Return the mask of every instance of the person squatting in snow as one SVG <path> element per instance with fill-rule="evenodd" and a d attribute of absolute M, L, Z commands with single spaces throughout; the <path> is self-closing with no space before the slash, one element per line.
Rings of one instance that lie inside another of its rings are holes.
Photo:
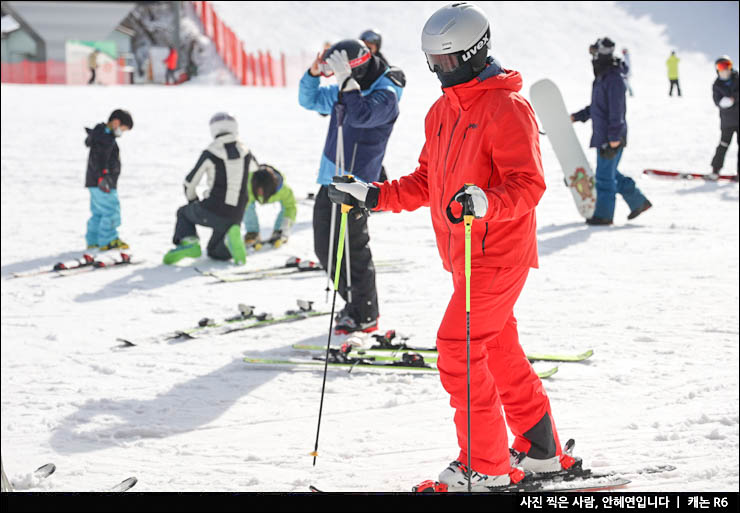
<path fill-rule="evenodd" d="M 176 246 L 164 256 L 164 264 L 172 264 L 186 257 L 197 258 L 201 256 L 201 249 L 195 225 L 207 226 L 213 229 L 207 248 L 208 257 L 219 260 L 228 260 L 233 258 L 235 263 L 242 264 L 246 262 L 246 253 L 240 227 L 248 199 L 247 184 L 249 173 L 258 170 L 257 161 L 246 145 L 238 139 L 238 125 L 233 115 L 220 111 L 211 118 L 209 125 L 213 141 L 202 153 L 194 168 L 187 176 L 184 183 L 184 191 L 188 204 L 178 209 L 173 241 Z M 198 198 L 196 188 L 205 175 L 209 185 L 202 199 Z"/>
<path fill-rule="evenodd" d="M 615 46 L 611 39 L 605 37 L 598 40 L 589 47 L 595 79 L 592 85 L 591 104 L 571 115 L 571 122 L 592 120 L 592 135 L 589 146 L 597 149 L 596 188 L 597 193 L 595 209 L 592 217 L 585 221 L 590 225 L 612 225 L 617 194 L 621 195 L 630 208 L 629 220 L 634 219 L 652 206 L 631 178 L 623 175 L 617 170 L 627 139 L 625 84 L 623 77 L 626 70 L 621 59 L 613 55 Z"/>
<path fill-rule="evenodd" d="M 121 169 L 119 149 L 115 138 L 121 137 L 123 133 L 133 128 L 133 121 L 129 112 L 117 108 L 111 114 L 107 123 L 101 122 L 92 129 L 86 128 L 87 136 L 84 144 L 91 149 L 88 156 L 85 185 L 90 194 L 90 202 L 91 216 L 87 222 L 86 241 L 88 250 L 98 248 L 104 251 L 112 249 L 129 249 L 128 245 L 120 239 L 117 230 L 121 223 L 120 203 L 117 192 L 117 184 Z"/>
<path fill-rule="evenodd" d="M 328 197 L 328 187 L 335 174 L 352 174 L 359 180 L 369 183 L 378 180 L 388 140 L 399 113 L 398 104 L 403 91 L 388 75 L 390 70 L 377 56 L 373 55 L 361 40 L 347 39 L 338 42 L 317 56 L 299 82 L 299 103 L 303 108 L 331 115 L 317 180 L 320 187 L 315 200 L 313 216 L 314 250 L 323 267 L 329 270 L 329 257 L 337 254 L 340 212 L 333 207 Z M 379 313 L 374 264 L 369 244 L 368 211 L 357 209 L 348 216 L 347 224 L 351 290 L 346 275 L 346 264 L 342 265 L 338 291 L 346 304 L 337 316 L 336 329 L 339 333 L 377 330 Z M 337 170 L 338 136 L 341 132 L 343 144 L 338 151 L 343 152 L 345 167 Z M 320 75 L 336 77 L 337 85 L 320 86 Z M 330 243 L 331 227 L 333 222 L 335 229 Z M 336 262 L 332 262 L 331 269 L 332 274 Z"/>
<path fill-rule="evenodd" d="M 258 249 L 265 243 L 259 239 L 260 226 L 256 207 L 257 203 L 264 204 L 279 202 L 281 209 L 275 221 L 272 235 L 266 242 L 276 248 L 284 244 L 289 238 L 291 229 L 296 220 L 297 210 L 295 198 L 292 189 L 288 186 L 282 173 L 270 165 L 260 164 L 258 169 L 250 175 L 248 182 L 248 202 L 243 218 L 246 231 L 244 238 L 245 246 Z"/>
<path fill-rule="evenodd" d="M 489 54 L 491 29 L 484 12 L 473 4 L 459 3 L 442 7 L 430 17 L 423 28 L 422 45 L 429 67 L 442 83 L 442 94 L 425 117 L 425 141 L 416 171 L 395 181 L 380 183 L 331 183 L 328 193 L 333 202 L 372 210 L 411 211 L 428 205 L 443 266 L 452 276 L 454 291 L 437 333 L 438 365 L 441 382 L 451 398 L 460 453 L 438 478 L 452 490 L 467 490 L 467 445 L 471 443 L 472 491 L 488 491 L 488 487 L 505 486 L 525 478 L 522 469 L 540 472 L 559 472 L 570 463 L 563 456 L 547 393 L 519 343 L 514 306 L 525 284 L 530 269 L 538 266 L 535 208 L 546 189 L 539 146 L 538 129 L 532 108 L 520 92 L 523 80 L 519 72 L 502 68 Z M 470 204 L 476 218 L 472 225 L 472 266 L 470 318 L 470 394 L 471 441 L 468 436 L 464 225 L 450 223 L 445 212 L 454 197 Z M 515 437 L 513 449 L 528 454 L 517 468 L 508 448 L 507 423 Z"/>

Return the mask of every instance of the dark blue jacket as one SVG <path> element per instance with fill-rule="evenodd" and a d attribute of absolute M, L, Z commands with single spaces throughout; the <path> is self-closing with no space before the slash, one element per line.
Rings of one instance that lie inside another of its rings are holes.
<path fill-rule="evenodd" d="M 735 102 L 730 108 L 720 109 L 721 127 L 723 129 L 738 128 L 738 123 L 740 99 L 738 92 L 739 88 L 738 71 L 733 70 L 729 79 L 725 81 L 717 78 L 713 85 L 713 98 L 716 105 L 719 106 L 719 101 L 724 97 L 730 97 L 734 98 Z"/>
<path fill-rule="evenodd" d="M 352 91 L 341 94 L 345 109 L 343 128 L 345 170 L 340 170 L 339 174 L 351 173 L 360 180 L 366 182 L 373 182 L 378 180 L 388 140 L 399 113 L 398 103 L 403 90 L 389 78 L 387 70 L 368 89 L 361 91 Z M 299 92 L 299 104 L 305 108 L 324 114 L 331 114 L 330 123 L 322 156 L 317 183 L 324 185 L 330 184 L 336 170 L 338 86 L 320 87 L 320 79 L 306 72 L 300 81 Z"/>
<path fill-rule="evenodd" d="M 625 144 L 627 133 L 625 92 L 626 88 L 622 75 L 624 69 L 620 66 L 613 66 L 595 79 L 593 83 L 591 104 L 573 115 L 576 121 L 583 121 L 592 120 L 592 135 L 590 143 L 590 147 L 600 148 L 603 144 L 612 141 L 621 141 Z"/>
<path fill-rule="evenodd" d="M 114 135 L 105 123 L 100 123 L 92 129 L 86 128 L 87 136 L 85 140 L 85 145 L 90 148 L 88 159 L 85 183 L 85 187 L 97 187 L 99 180 L 104 174 L 109 176 L 111 189 L 117 188 L 117 182 L 120 172 L 121 166 L 119 154 L 119 149 Z"/>

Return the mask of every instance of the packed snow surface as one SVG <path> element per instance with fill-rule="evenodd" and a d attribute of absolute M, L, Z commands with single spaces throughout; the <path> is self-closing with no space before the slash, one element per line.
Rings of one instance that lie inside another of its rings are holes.
<path fill-rule="evenodd" d="M 192 267 L 228 271 L 232 267 L 203 258 L 167 268 L 159 263 L 170 246 L 176 209 L 185 202 L 181 183 L 209 142 L 208 120 L 215 111 L 230 110 L 240 122 L 241 137 L 259 159 L 280 169 L 300 200 L 297 223 L 286 247 L 248 257 L 247 269 L 279 264 L 291 255 L 313 259 L 312 205 L 303 198 L 318 189 L 315 180 L 328 120 L 299 107 L 295 81 L 286 89 L 205 86 L 85 87 L 2 85 L 1 200 L 2 259 L 2 458 L 5 471 L 20 490 L 102 490 L 134 474 L 140 491 L 306 491 L 309 484 L 344 491 L 405 491 L 418 482 L 435 477 L 458 453 L 448 396 L 434 374 L 329 371 L 317 465 L 311 466 L 321 386 L 320 370 L 260 369 L 243 363 L 244 356 L 279 358 L 308 356 L 291 348 L 294 343 L 326 344 L 329 317 L 176 343 L 158 342 L 121 350 L 116 337 L 145 337 L 191 327 L 202 317 L 223 318 L 235 314 L 239 302 L 276 315 L 294 306 L 297 298 L 314 300 L 318 309 L 327 309 L 322 273 L 259 281 L 214 285 Z M 515 311 L 522 345 L 527 352 L 576 353 L 592 347 L 594 355 L 587 363 L 561 363 L 558 374 L 545 381 L 561 440 L 576 439 L 576 451 L 592 469 L 624 471 L 632 491 L 738 490 L 738 184 L 656 179 L 640 174 L 645 167 L 706 172 L 719 137 L 719 116 L 711 98 L 712 62 L 700 54 L 682 54 L 682 98 L 669 98 L 664 62 L 671 49 L 660 26 L 629 16 L 613 4 L 484 4 L 492 19 L 494 52 L 505 67 L 523 71 L 525 98 L 533 81 L 548 76 L 560 86 L 568 109 L 575 111 L 589 103 L 591 77 L 587 44 L 606 34 L 632 51 L 635 96 L 628 99 L 629 142 L 619 169 L 634 178 L 655 207 L 630 223 L 626 205 L 618 199 L 614 227 L 588 228 L 578 214 L 546 135 L 540 139 L 548 188 L 537 209 L 540 268 L 532 271 Z M 386 56 L 406 69 L 409 80 L 385 160 L 391 179 L 413 171 L 423 140 L 423 118 L 440 91 L 418 48 L 421 25 L 440 3 L 330 3 L 251 6 L 218 3 L 217 10 L 243 38 L 276 35 L 285 52 L 310 54 L 322 41 L 354 36 L 369 25 L 384 31 Z M 378 272 L 381 329 L 398 329 L 419 345 L 431 345 L 452 289 L 449 275 L 442 269 L 427 208 L 408 213 L 371 216 L 371 248 L 376 259 L 406 259 L 400 272 Z M 63 277 L 12 278 L 12 274 L 50 266 L 82 254 L 89 201 L 83 182 L 87 155 L 83 127 L 95 125 L 118 106 L 132 111 L 136 127 L 119 140 L 123 166 L 119 186 L 123 222 L 119 232 L 142 264 Z M 32 470 L 52 460 L 59 470 L 45 481 L 33 480 Z M 269 235 L 277 208 L 259 207 L 263 235 Z M 640 467 L 673 464 L 677 470 L 658 474 L 636 474 Z M 735 141 L 727 156 L 725 173 L 737 170 Z M 575 125 L 584 148 L 590 136 L 590 124 Z M 283 36 L 288 27 L 297 27 L 292 39 Z"/>

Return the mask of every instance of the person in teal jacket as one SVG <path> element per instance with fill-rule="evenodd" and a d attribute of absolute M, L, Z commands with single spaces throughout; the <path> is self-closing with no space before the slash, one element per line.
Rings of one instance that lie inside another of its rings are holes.
<path fill-rule="evenodd" d="M 244 241 L 246 246 L 260 249 L 264 243 L 268 243 L 277 248 L 287 241 L 296 218 L 297 210 L 295 198 L 292 190 L 285 182 L 283 175 L 271 165 L 261 164 L 257 171 L 253 172 L 248 181 L 248 204 L 244 214 L 244 223 L 246 231 Z M 279 202 L 281 206 L 281 210 L 276 219 L 271 237 L 266 241 L 261 241 L 259 237 L 259 221 L 256 210 L 257 203 L 263 204 Z"/>

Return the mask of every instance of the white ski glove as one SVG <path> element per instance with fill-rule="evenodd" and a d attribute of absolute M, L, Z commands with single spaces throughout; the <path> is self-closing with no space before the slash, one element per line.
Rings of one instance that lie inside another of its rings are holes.
<path fill-rule="evenodd" d="M 328 195 L 330 200 L 338 204 L 346 204 L 362 208 L 366 208 L 371 210 L 377 206 L 379 193 L 379 189 L 373 185 L 369 185 L 358 181 L 347 183 L 333 183 L 329 185 Z"/>
<path fill-rule="evenodd" d="M 734 98 L 725 96 L 727 97 L 722 97 L 718 104 L 720 108 L 726 109 L 731 107 L 733 106 L 735 102 Z"/>
<path fill-rule="evenodd" d="M 462 204 L 465 200 L 461 196 L 468 196 L 467 204 L 476 218 L 481 218 L 486 215 L 488 208 L 488 200 L 484 191 L 475 185 L 466 185 L 463 191 L 459 192 L 454 199 Z"/>
<path fill-rule="evenodd" d="M 334 51 L 326 60 L 327 63 L 332 70 L 337 80 L 337 82 L 342 92 L 354 90 L 361 90 L 359 85 L 352 77 L 352 71 L 346 50 L 342 50 L 338 51 Z"/>

